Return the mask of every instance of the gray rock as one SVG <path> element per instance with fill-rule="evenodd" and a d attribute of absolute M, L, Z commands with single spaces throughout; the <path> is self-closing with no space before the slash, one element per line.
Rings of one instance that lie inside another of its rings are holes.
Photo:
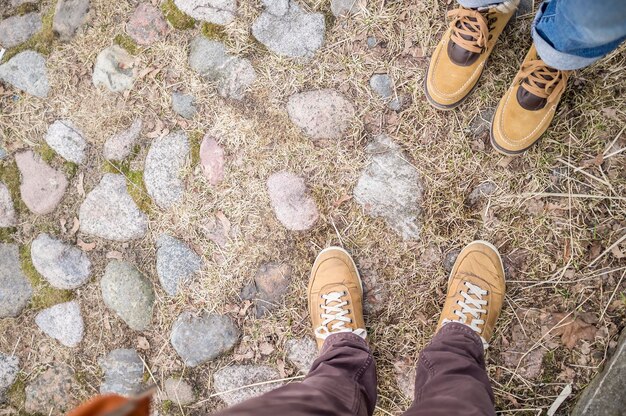
<path fill-rule="evenodd" d="M 115 349 L 109 353 L 106 357 L 100 360 L 99 363 L 104 373 L 104 380 L 100 387 L 100 394 L 114 393 L 124 396 L 130 396 L 140 391 L 143 378 L 144 367 L 143 362 L 135 350 L 131 349 Z"/>
<path fill-rule="evenodd" d="M 279 221 L 289 230 L 300 231 L 306 230 L 312 227 L 317 220 L 319 216 L 318 210 L 315 201 L 308 193 L 305 184 L 304 179 L 286 171 L 282 171 L 272 174 L 268 179 L 267 186 L 272 207 Z"/>
<path fill-rule="evenodd" d="M 192 95 L 184 94 L 177 92 L 172 92 L 172 107 L 174 111 L 181 116 L 185 118 L 190 119 L 196 114 L 197 110 L 195 104 L 195 99 Z"/>
<path fill-rule="evenodd" d="M 63 173 L 52 168 L 31 151 L 27 151 L 16 154 L 15 159 L 18 168 L 21 174 L 21 184 L 20 189 L 21 197 L 25 204 L 33 213 L 43 215 L 53 212 L 61 200 L 68 186 L 68 182 Z"/>
<path fill-rule="evenodd" d="M 353 15 L 365 9 L 366 5 L 366 0 L 331 0 L 331 11 L 336 17 Z"/>
<path fill-rule="evenodd" d="M 319 48 L 323 45 L 325 32 L 325 23 L 324 16 L 320 13 L 310 13 L 303 11 L 296 2 L 292 0 L 286 13 L 282 14 L 273 14 L 273 12 L 281 13 L 284 2 L 272 2 L 272 6 L 264 11 L 254 22 L 252 26 L 252 33 L 254 37 L 271 51 L 281 56 L 311 58 Z"/>
<path fill-rule="evenodd" d="M 26 387 L 25 392 L 26 398 L 24 406 L 25 411 L 31 414 L 58 415 L 64 414 L 76 405 L 76 401 L 75 397 L 72 393 L 72 386 L 76 384 L 75 374 L 72 368 L 65 364 L 55 364 L 44 372 L 39 375 Z"/>
<path fill-rule="evenodd" d="M 82 133 L 70 120 L 57 120 L 49 126 L 45 138 L 46 143 L 62 157 L 68 161 L 79 164 L 83 163 L 85 159 L 85 151 L 87 147 L 87 143 L 83 137 Z"/>
<path fill-rule="evenodd" d="M 140 45 L 149 45 L 154 43 L 167 34 L 169 27 L 160 10 L 148 3 L 140 3 L 131 16 L 126 26 L 126 31 L 131 38 Z"/>
<path fill-rule="evenodd" d="M 603 371 L 595 377 L 582 393 L 572 413 L 572 416 L 604 416 L 619 415 L 623 413 L 626 408 L 626 396 L 624 393 L 624 386 L 626 386 L 626 330 L 623 329 L 616 349 L 609 361 L 605 363 Z"/>
<path fill-rule="evenodd" d="M 181 201 L 184 193 L 184 184 L 181 178 L 181 172 L 185 164 L 190 148 L 188 137 L 183 131 L 176 131 L 165 136 L 154 139 L 149 150 L 145 161 L 144 180 L 148 194 L 150 195 L 158 206 L 164 209 L 170 208 Z"/>
<path fill-rule="evenodd" d="M 455 262 L 457 258 L 461 251 L 461 249 L 457 248 L 451 250 L 447 253 L 446 254 L 444 258 L 443 263 L 444 271 L 445 269 L 448 273 L 451 272 Z"/>
<path fill-rule="evenodd" d="M 411 399 L 415 398 L 415 386 L 416 370 L 416 366 L 408 360 L 404 359 L 406 360 L 401 360 L 394 363 L 394 373 L 397 385 L 400 390 L 406 398 Z"/>
<path fill-rule="evenodd" d="M 36 4 L 40 1 L 38 0 L 10 0 L 9 2 L 12 7 L 15 8 L 27 3 L 32 4 Z"/>
<path fill-rule="evenodd" d="M 388 225 L 405 240 L 415 240 L 419 238 L 421 226 L 421 206 L 423 191 L 420 175 L 414 166 L 407 162 L 405 156 L 398 145 L 392 142 L 390 138 L 384 135 L 379 135 L 368 145 L 366 150 L 371 156 L 371 160 L 361 175 L 354 190 L 355 199 L 369 215 L 384 218 Z"/>
<path fill-rule="evenodd" d="M 402 106 L 402 100 L 396 96 L 394 88 L 394 84 L 391 78 L 388 74 L 374 74 L 370 79 L 370 86 L 375 93 L 376 93 L 387 102 L 387 107 L 394 111 L 399 111 Z"/>
<path fill-rule="evenodd" d="M 147 217 L 137 206 L 128 193 L 124 176 L 113 174 L 105 174 L 99 184 L 89 193 L 79 209 L 80 230 L 85 233 L 110 240 L 123 241 L 142 238 L 147 232 Z"/>
<path fill-rule="evenodd" d="M 134 69 L 135 59 L 124 49 L 117 45 L 113 45 L 102 50 L 97 57 L 92 78 L 93 84 L 97 87 L 102 85 L 113 92 L 120 92 L 130 89 L 132 86 L 136 75 Z"/>
<path fill-rule="evenodd" d="M 0 45 L 7 49 L 14 47 L 30 39 L 34 34 L 42 29 L 42 24 L 41 15 L 38 13 L 28 13 L 21 16 L 13 16 L 1 21 L 0 22 Z"/>
<path fill-rule="evenodd" d="M 84 324 L 79 305 L 77 301 L 71 301 L 64 303 L 55 305 L 43 310 L 36 315 L 35 322 L 40 329 L 47 335 L 57 340 L 62 344 L 68 347 L 75 347 L 80 343 L 83 338 L 84 332 Z"/>
<path fill-rule="evenodd" d="M 111 137 L 105 142 L 103 150 L 104 156 L 107 160 L 118 161 L 124 160 L 131 152 L 140 134 L 142 127 L 142 119 L 136 119 L 129 128 Z"/>
<path fill-rule="evenodd" d="M 293 339 L 288 340 L 285 344 L 287 359 L 302 373 L 307 374 L 309 371 L 313 363 L 318 358 L 318 350 L 316 341 L 309 337 L 303 337 L 305 338 Z"/>
<path fill-rule="evenodd" d="M 190 282 L 194 274 L 198 272 L 202 266 L 202 260 L 195 252 L 182 242 L 168 235 L 164 234 L 159 237 L 157 244 L 157 258 L 156 263 L 157 273 L 162 286 L 166 293 L 171 296 L 177 295 L 182 286 Z"/>
<path fill-rule="evenodd" d="M 142 331 L 146 329 L 150 326 L 152 318 L 152 314 L 155 297 L 152 285 L 134 266 L 124 261 L 112 260 L 107 264 L 104 275 L 100 281 L 100 285 L 103 299 L 105 304 L 110 308 L 133 330 Z"/>
<path fill-rule="evenodd" d="M 217 357 L 233 348 L 239 337 L 239 331 L 229 316 L 204 313 L 198 316 L 188 312 L 182 312 L 174 322 L 170 338 L 172 345 L 187 366 L 194 367 Z"/>
<path fill-rule="evenodd" d="M 289 117 L 292 122 L 303 130 L 306 135 L 313 139 L 339 139 L 348 129 L 356 112 L 353 105 L 341 94 L 335 90 L 326 89 L 303 92 L 295 94 L 289 97 L 287 105 L 287 109 Z"/>
<path fill-rule="evenodd" d="M 230 23 L 235 19 L 237 10 L 237 0 L 174 0 L 175 5 L 182 11 L 195 19 L 204 21 L 220 25 L 226 25 Z"/>
<path fill-rule="evenodd" d="M 473 189 L 467 198 L 466 202 L 469 206 L 473 206 L 477 204 L 485 198 L 495 194 L 498 188 L 494 182 L 488 181 L 482 183 Z"/>
<path fill-rule="evenodd" d="M 50 88 L 45 63 L 45 58 L 40 54 L 31 50 L 27 50 L 17 54 L 0 66 L 0 80 L 5 82 L 29 94 L 42 98 L 47 97 Z"/>
<path fill-rule="evenodd" d="M 192 388 L 188 383 L 183 380 L 179 378 L 174 378 L 170 377 L 165 381 L 164 386 L 166 400 L 170 400 L 174 403 L 184 406 L 192 403 L 196 400 L 195 395 Z"/>
<path fill-rule="evenodd" d="M 272 14 L 276 16 L 282 16 L 286 14 L 289 10 L 289 6 L 290 0 L 262 0 L 266 12 Z"/>
<path fill-rule="evenodd" d="M 0 182 L 0 228 L 12 227 L 16 225 L 17 221 L 16 218 L 16 214 L 10 192 L 4 183 Z"/>
<path fill-rule="evenodd" d="M 219 396 L 229 407 L 254 397 L 256 397 L 282 386 L 284 382 L 280 381 L 272 383 L 258 385 L 241 389 L 238 388 L 248 385 L 281 379 L 280 375 L 276 369 L 262 365 L 234 365 L 220 369 L 214 373 L 213 379 L 215 391 L 219 393 L 234 389 L 239 389 L 233 392 L 220 394 Z"/>
<path fill-rule="evenodd" d="M 370 49 L 375 47 L 378 45 L 378 41 L 376 37 L 372 36 L 368 36 L 366 42 L 367 45 Z"/>
<path fill-rule="evenodd" d="M 4 403 L 6 399 L 5 395 L 8 390 L 16 380 L 19 369 L 19 358 L 16 356 L 0 353 L 0 404 Z"/>
<path fill-rule="evenodd" d="M 33 292 L 32 287 L 21 269 L 18 249 L 17 245 L 0 243 L 0 318 L 15 317 L 19 315 L 23 308 L 27 305 L 31 298 Z"/>
<path fill-rule="evenodd" d="M 0 143 L 0 160 L 4 159 L 7 155 L 7 152 L 5 148 Z"/>
<path fill-rule="evenodd" d="M 283 298 L 288 291 L 291 278 L 291 267 L 286 264 L 268 263 L 261 266 L 258 270 L 252 282 L 244 290 L 242 296 L 243 299 L 253 300 L 255 305 L 255 312 L 257 317 L 262 317 L 265 313 L 274 309 L 282 302 Z"/>
<path fill-rule="evenodd" d="M 514 15 L 514 17 L 522 16 L 531 13 L 533 10 L 533 0 L 520 0 L 516 11 Z"/>
<path fill-rule="evenodd" d="M 222 43 L 209 40 L 202 36 L 198 36 L 191 42 L 189 58 L 189 64 L 192 69 L 204 77 L 209 81 L 216 82 L 217 86 L 218 92 L 222 97 L 242 100 L 248 87 L 253 84 L 256 79 L 256 73 L 249 60 L 234 55 L 228 54 L 226 48 Z"/>
<path fill-rule="evenodd" d="M 50 237 L 48 234 L 42 233 L 31 243 L 31 258 L 35 268 L 53 287 L 61 289 L 74 289 L 86 283 L 90 275 L 91 262 L 86 254 L 78 248 L 62 242 L 63 241 Z"/>
<path fill-rule="evenodd" d="M 78 28 L 86 22 L 89 9 L 90 0 L 59 0 L 56 5 L 54 18 L 53 21 L 53 31 L 59 36 L 61 40 L 66 41 L 70 40 L 75 34 Z"/>

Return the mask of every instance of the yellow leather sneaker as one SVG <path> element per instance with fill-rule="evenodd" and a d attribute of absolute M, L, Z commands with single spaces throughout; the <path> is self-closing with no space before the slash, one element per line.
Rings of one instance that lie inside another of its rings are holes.
<path fill-rule="evenodd" d="M 548 128 L 552 120 L 561 97 L 566 87 L 568 78 L 571 71 L 561 71 L 548 66 L 539 57 L 533 43 L 527 54 L 512 84 L 500 101 L 492 120 L 490 137 L 492 145 L 496 150 L 508 156 L 522 153 L 534 144 Z"/>
<path fill-rule="evenodd" d="M 366 340 L 366 333 L 363 312 L 363 286 L 356 266 L 352 258 L 344 249 L 337 247 L 331 247 L 321 251 L 313 265 L 308 290 L 308 305 L 318 347 L 320 350 L 327 336 L 337 333 L 353 333 Z"/>
<path fill-rule="evenodd" d="M 481 336 L 485 348 L 487 348 L 503 304 L 505 289 L 504 269 L 498 250 L 491 244 L 484 241 L 474 241 L 465 247 L 458 256 L 449 278 L 447 295 L 437 329 L 450 322 L 458 322 L 468 326 Z"/>
<path fill-rule="evenodd" d="M 432 55 L 424 85 L 426 97 L 431 104 L 438 109 L 447 110 L 458 106 L 469 94 L 476 85 L 483 71 L 486 62 L 504 28 L 516 10 L 519 0 L 511 0 L 483 10 L 468 9 L 463 7 L 449 11 L 448 16 L 451 20 L 450 27 L 445 33 Z"/>

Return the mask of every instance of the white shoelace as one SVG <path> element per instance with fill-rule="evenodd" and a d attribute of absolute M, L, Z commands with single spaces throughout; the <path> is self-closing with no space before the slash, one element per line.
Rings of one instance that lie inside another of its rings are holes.
<path fill-rule="evenodd" d="M 485 319 L 480 319 L 482 315 L 487 313 L 487 309 L 481 308 L 487 304 L 487 300 L 483 299 L 483 296 L 487 295 L 488 292 L 480 287 L 469 282 L 464 282 L 464 283 L 468 290 L 459 292 L 464 297 L 464 301 L 457 301 L 457 303 L 461 308 L 454 311 L 455 315 L 459 316 L 459 320 L 444 319 L 443 324 L 454 322 L 461 323 L 469 327 L 480 335 L 483 329 L 478 326 L 485 323 Z M 488 345 L 484 338 L 481 336 L 485 350 L 488 346 Z"/>
<path fill-rule="evenodd" d="M 350 310 L 344 307 L 349 303 L 341 298 L 348 294 L 344 291 L 342 292 L 331 292 L 320 297 L 325 301 L 320 306 L 324 312 L 320 315 L 323 321 L 319 327 L 315 329 L 315 336 L 320 339 L 325 339 L 330 335 L 336 333 L 352 333 L 364 339 L 366 338 L 366 330 L 362 328 L 354 329 L 345 326 L 346 323 L 351 323 L 352 319 L 346 316 Z"/>

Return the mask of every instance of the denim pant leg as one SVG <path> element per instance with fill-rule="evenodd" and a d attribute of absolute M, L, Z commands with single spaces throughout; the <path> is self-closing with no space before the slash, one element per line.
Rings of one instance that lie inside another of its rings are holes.
<path fill-rule="evenodd" d="M 466 8 L 480 8 L 490 6 L 496 4 L 501 3 L 501 1 L 495 0 L 458 0 L 459 4 Z"/>
<path fill-rule="evenodd" d="M 452 415 L 475 416 L 495 416 L 494 399 L 487 372 L 485 368 L 483 343 L 480 338 L 472 329 L 465 325 L 457 323 L 448 323 L 440 329 L 427 347 L 422 351 L 417 366 L 414 401 L 411 407 L 405 412 L 403 416 L 447 416 Z"/>
<path fill-rule="evenodd" d="M 320 415 L 337 416 L 372 416 L 376 401 L 376 377 L 375 362 L 365 341 L 356 335 L 349 333 L 340 333 L 329 336 L 325 341 L 319 357 L 314 363 L 307 377 L 300 383 L 292 383 L 217 413 L 215 416 L 283 416 L 316 416 Z"/>
<path fill-rule="evenodd" d="M 617 48 L 621 42 L 626 39 L 626 0 L 546 0 L 541 6 L 533 23 L 532 34 L 538 53 L 542 60 L 552 67 L 563 70 L 572 70 L 586 67 Z"/>

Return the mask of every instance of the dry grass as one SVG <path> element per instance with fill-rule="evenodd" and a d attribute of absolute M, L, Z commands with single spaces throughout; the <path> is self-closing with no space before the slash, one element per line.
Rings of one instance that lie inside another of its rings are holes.
<path fill-rule="evenodd" d="M 211 374 L 234 359 L 230 355 L 194 369 L 184 368 L 169 342 L 169 330 L 179 312 L 189 309 L 234 312 L 242 305 L 237 295 L 264 261 L 289 262 L 295 273 L 285 302 L 267 319 L 237 316 L 245 347 L 254 349 L 262 340 L 276 344 L 276 353 L 256 360 L 271 363 L 282 359 L 284 339 L 310 333 L 304 298 L 309 267 L 318 249 L 340 243 L 353 253 L 370 287 L 375 280 L 375 303 L 370 308 L 368 324 L 379 373 L 379 407 L 394 414 L 411 404 L 396 385 L 392 364 L 405 356 L 414 361 L 433 333 L 444 294 L 446 275 L 441 260 L 444 254 L 477 238 L 491 240 L 505 256 L 509 273 L 507 300 L 487 361 L 500 413 L 533 414 L 548 407 L 566 383 L 572 381 L 576 393 L 595 375 L 626 316 L 626 282 L 621 278 L 626 264 L 610 252 L 591 264 L 595 257 L 623 236 L 626 225 L 626 153 L 612 155 L 600 167 L 583 165 L 615 142 L 605 155 L 624 148 L 626 57 L 624 47 L 574 76 L 549 133 L 523 157 L 508 161 L 488 147 L 484 120 L 510 83 L 530 41 L 530 15 L 519 18 L 505 31 L 475 92 L 456 112 L 437 112 L 426 103 L 421 87 L 428 59 L 410 55 L 417 50 L 429 56 L 445 26 L 445 6 L 435 1 L 370 1 L 367 12 L 349 19 L 330 20 L 324 48 L 308 63 L 272 56 L 250 36 L 250 24 L 260 12 L 260 1 L 240 1 L 239 18 L 225 29 L 228 48 L 252 60 L 259 77 L 244 102 L 226 101 L 186 66 L 187 43 L 203 29 L 173 30 L 163 41 L 138 51 L 138 68 L 160 68 L 160 73 L 139 79 L 127 97 L 94 89 L 90 76 L 97 53 L 124 33 L 124 25 L 134 6 L 128 2 L 92 1 L 92 18 L 82 34 L 68 44 L 55 43 L 47 62 L 52 90 L 46 101 L 7 90 L 0 97 L 0 130 L 10 151 L 30 147 L 42 153 L 46 127 L 57 118 L 69 118 L 82 129 L 90 143 L 88 162 L 71 178 L 70 190 L 55 214 L 39 218 L 22 209 L 13 241 L 25 246 L 44 229 L 74 243 L 76 237 L 61 231 L 61 219 L 71 225 L 82 199 L 77 192 L 78 175 L 83 174 L 87 193 L 97 184 L 106 165 L 100 150 L 105 140 L 141 116 L 146 126 L 138 154 L 130 164 L 130 170 L 141 171 L 150 140 L 144 135 L 160 121 L 170 130 L 181 128 L 197 139 L 208 132 L 217 137 L 227 154 L 226 180 L 215 189 L 209 186 L 191 162 L 186 172 L 187 190 L 183 204 L 167 213 L 150 206 L 150 232 L 144 240 L 122 244 L 98 240 L 90 256 L 94 264 L 92 280 L 73 294 L 80 301 L 86 324 L 85 340 L 76 351 L 62 347 L 36 330 L 32 308 L 16 319 L 0 321 L 0 352 L 15 351 L 21 358 L 26 383 L 53 361 L 68 362 L 80 375 L 75 397 L 81 400 L 97 392 L 101 378 L 98 359 L 114 348 L 135 347 L 141 335 L 149 340 L 150 350 L 140 352 L 159 386 L 172 374 L 182 374 L 193 383 L 200 401 L 212 394 Z M 366 160 L 364 146 L 378 132 L 390 133 L 422 176 L 425 187 L 422 240 L 403 243 L 382 221 L 366 216 L 355 202 L 334 203 L 350 193 Z M 586 354 L 559 346 L 546 358 L 541 378 L 527 381 L 503 364 L 501 355 L 520 308 L 597 313 L 599 334 Z M 133 332 L 103 304 L 98 285 L 110 250 L 120 251 L 154 282 L 157 295 L 153 327 L 144 333 Z M 339 141 L 313 143 L 288 121 L 284 105 L 290 94 L 313 88 L 337 88 L 353 101 L 359 113 L 350 132 Z M 321 211 L 321 220 L 307 233 L 288 232 L 278 223 L 269 205 L 264 182 L 271 173 L 285 168 L 305 177 Z M 173 299 L 166 297 L 156 279 L 154 240 L 163 231 L 189 242 L 207 261 L 201 276 L 185 293 Z M 394 78 L 399 94 L 409 95 L 413 102 L 400 114 L 391 113 L 369 89 L 369 76 L 386 71 Z M 203 236 L 201 224 L 221 210 L 237 229 L 237 235 L 223 251 Z M 179 120 L 171 110 L 170 95 L 176 89 L 195 95 L 200 114 L 191 121 Z M 478 207 L 468 207 L 464 200 L 475 186 L 490 179 L 499 186 L 498 192 Z M 186 409 L 184 414 L 204 414 L 222 405 L 216 398 Z M 421 253 L 432 244 L 441 255 L 433 264 L 424 264 Z M 310 10 L 328 11 L 327 1 L 305 1 Z M 364 41 L 371 34 L 385 45 L 369 50 Z M 566 367 L 575 370 L 573 380 L 557 378 Z M 546 208 L 533 215 L 535 205 L 544 203 Z M 51 0 L 43 0 L 41 8 L 49 11 Z M 55 155 L 51 163 L 62 167 L 63 161 Z M 545 192 L 560 196 L 532 197 Z"/>

